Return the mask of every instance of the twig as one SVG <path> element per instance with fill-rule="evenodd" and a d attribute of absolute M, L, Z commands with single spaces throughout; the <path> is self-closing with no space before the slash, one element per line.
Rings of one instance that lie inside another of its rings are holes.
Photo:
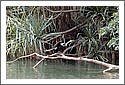
<path fill-rule="evenodd" d="M 63 13 L 59 13 L 56 17 L 52 18 L 55 19 L 57 18 Z"/>
<path fill-rule="evenodd" d="M 22 56 L 12 61 L 6 62 L 6 63 L 10 64 L 8 63 L 12 63 L 22 58 L 24 58 L 29 57 L 34 55 L 36 53 L 31 54 L 26 56 Z"/>
<path fill-rule="evenodd" d="M 64 34 L 72 31 L 83 25 L 88 21 L 86 19 L 84 22 L 70 29 L 63 32 L 59 32 L 60 34 Z"/>

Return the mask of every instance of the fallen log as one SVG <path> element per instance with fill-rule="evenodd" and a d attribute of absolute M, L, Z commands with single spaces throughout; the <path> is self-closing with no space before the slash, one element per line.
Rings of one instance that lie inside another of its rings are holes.
<path fill-rule="evenodd" d="M 55 59 L 60 58 L 70 60 L 84 61 L 95 63 L 106 67 L 108 68 L 104 70 L 103 69 L 103 73 L 108 72 L 114 70 L 119 70 L 119 66 L 111 64 L 96 60 L 92 59 L 77 57 L 73 57 L 67 56 L 62 53 L 55 53 L 51 55 L 46 55 L 48 56 L 41 55 L 37 53 L 32 53 L 32 54 L 24 56 L 22 56 L 12 61 L 6 62 L 8 63 L 12 63 L 22 58 L 24 58 L 32 56 L 37 56 L 42 58 L 37 64 L 32 67 L 35 68 L 45 59 Z"/>

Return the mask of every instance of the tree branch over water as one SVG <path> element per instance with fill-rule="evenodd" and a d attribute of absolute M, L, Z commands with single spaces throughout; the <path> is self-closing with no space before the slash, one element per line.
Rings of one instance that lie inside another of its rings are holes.
<path fill-rule="evenodd" d="M 119 66 L 111 64 L 96 60 L 92 59 L 77 57 L 73 57 L 67 56 L 62 53 L 55 53 L 51 55 L 46 55 L 48 56 L 41 55 L 37 53 L 32 53 L 32 54 L 24 56 L 22 56 L 12 61 L 7 62 L 7 64 L 13 63 L 14 62 L 20 59 L 33 56 L 37 56 L 41 58 L 42 58 L 37 64 L 32 67 L 35 68 L 45 59 L 55 59 L 59 58 L 63 59 L 72 60 L 81 61 L 85 61 L 94 63 L 107 67 L 107 69 L 103 70 L 103 73 L 113 70 L 119 70 Z"/>

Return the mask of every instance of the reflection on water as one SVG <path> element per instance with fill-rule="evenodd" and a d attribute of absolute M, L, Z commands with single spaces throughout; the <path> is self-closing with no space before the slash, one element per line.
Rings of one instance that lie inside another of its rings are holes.
<path fill-rule="evenodd" d="M 118 79 L 119 77 L 119 73 L 113 72 L 115 73 L 109 73 L 103 74 L 102 72 L 105 68 L 96 64 L 80 61 L 76 61 L 60 60 L 46 60 L 40 64 L 36 68 L 36 69 L 31 68 L 39 61 L 27 60 L 19 60 L 21 61 L 17 61 L 11 64 L 7 64 L 6 67 L 7 65 L 6 74 L 7 75 L 6 78 L 9 79 Z"/>

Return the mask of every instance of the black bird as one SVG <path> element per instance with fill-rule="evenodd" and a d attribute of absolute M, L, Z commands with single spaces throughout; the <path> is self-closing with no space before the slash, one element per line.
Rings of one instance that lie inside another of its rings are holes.
<path fill-rule="evenodd" d="M 74 41 L 73 40 L 69 40 L 68 42 L 65 43 L 60 41 L 60 42 L 57 42 L 52 49 L 48 49 L 48 50 L 46 50 L 46 54 L 52 54 L 53 53 L 61 52 L 61 53 L 64 52 L 65 49 L 71 46 L 72 46 L 71 44 L 73 44 Z M 75 53 L 76 52 L 76 49 L 75 48 L 69 49 L 69 53 Z M 69 45 L 70 44 L 70 45 Z"/>
<path fill-rule="evenodd" d="M 51 55 L 52 53 L 63 52 L 66 48 L 66 44 L 62 42 L 59 42 L 55 44 L 53 48 L 46 50 L 45 49 L 45 53 L 48 55 Z"/>
<path fill-rule="evenodd" d="M 59 42 L 58 43 L 54 45 L 53 51 L 54 50 L 54 53 L 57 53 L 57 52 L 63 52 L 67 48 L 71 46 L 71 44 L 73 45 L 74 40 L 70 40 L 67 42 L 65 43 L 64 42 Z M 72 48 L 72 50 L 70 50 L 70 53 L 76 53 L 74 51 L 76 51 L 75 48 Z M 73 51 L 74 50 L 74 51 Z"/>
<path fill-rule="evenodd" d="M 54 49 L 54 53 L 61 52 L 63 52 L 66 48 L 66 44 L 62 42 L 57 42 L 59 43 L 55 44 L 53 51 Z"/>

